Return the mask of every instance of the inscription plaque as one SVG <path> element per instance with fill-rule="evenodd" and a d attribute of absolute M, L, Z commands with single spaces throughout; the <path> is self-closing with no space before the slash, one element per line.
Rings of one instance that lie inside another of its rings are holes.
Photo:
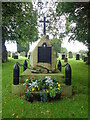
<path fill-rule="evenodd" d="M 41 62 L 46 63 L 50 63 L 51 65 L 51 47 L 47 47 L 46 45 L 46 47 L 42 46 L 43 47 L 38 47 L 38 63 Z"/>

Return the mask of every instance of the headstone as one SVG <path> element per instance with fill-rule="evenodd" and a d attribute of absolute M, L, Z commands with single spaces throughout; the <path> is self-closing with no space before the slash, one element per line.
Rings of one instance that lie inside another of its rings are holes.
<path fill-rule="evenodd" d="M 27 52 L 25 52 L 25 57 L 27 57 Z"/>
<path fill-rule="evenodd" d="M 84 57 L 83 60 L 83 62 L 86 62 L 87 61 L 87 57 Z"/>
<path fill-rule="evenodd" d="M 82 55 L 82 59 L 83 61 L 85 56 L 83 55 Z"/>
<path fill-rule="evenodd" d="M 62 58 L 63 61 L 65 57 L 65 56 L 63 53 Z"/>
<path fill-rule="evenodd" d="M 72 52 L 70 50 L 69 54 L 69 58 L 73 58 Z"/>
<path fill-rule="evenodd" d="M 14 55 L 14 59 L 18 59 L 18 55 Z"/>
<path fill-rule="evenodd" d="M 76 54 L 76 60 L 80 60 L 80 55 L 78 54 Z"/>
<path fill-rule="evenodd" d="M 20 52 L 20 56 L 26 57 L 25 56 L 25 52 L 23 51 L 24 52 Z"/>
<path fill-rule="evenodd" d="M 17 59 L 18 59 L 18 53 L 16 52 L 14 53 L 12 53 L 12 58 Z"/>
<path fill-rule="evenodd" d="M 56 60 L 56 52 L 54 50 L 53 46 L 51 44 L 50 39 L 49 41 L 48 36 L 43 36 L 40 40 L 39 42 L 33 51 L 32 51 L 30 59 L 30 63 L 32 67 L 40 66 L 45 68 L 49 70 L 53 70 L 51 71 L 55 70 Z"/>
<path fill-rule="evenodd" d="M 64 59 L 64 62 L 68 62 L 68 58 L 66 56 Z"/>
<path fill-rule="evenodd" d="M 16 53 L 12 53 L 12 58 L 14 58 L 15 54 Z"/>
<path fill-rule="evenodd" d="M 8 57 L 11 57 L 11 53 L 12 52 L 8 51 Z"/>

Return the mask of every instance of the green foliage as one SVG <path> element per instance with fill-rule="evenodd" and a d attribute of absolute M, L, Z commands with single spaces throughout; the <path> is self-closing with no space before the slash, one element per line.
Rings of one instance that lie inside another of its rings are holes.
<path fill-rule="evenodd" d="M 18 41 L 17 44 L 17 52 L 19 52 L 19 53 L 24 51 L 27 52 L 29 51 L 29 44 L 28 43 L 23 45 L 22 43 Z"/>
<path fill-rule="evenodd" d="M 55 51 L 59 53 L 61 52 L 61 40 L 56 38 L 54 38 L 51 40 L 51 44 L 54 46 Z"/>
<path fill-rule="evenodd" d="M 61 47 L 61 53 L 64 54 L 64 53 L 67 54 L 67 49 L 65 47 Z"/>
<path fill-rule="evenodd" d="M 33 6 L 31 2 L 26 3 L 24 2 L 25 3 L 21 2 L 3 2 L 2 5 L 2 38 L 4 41 L 7 40 L 17 41 L 24 42 L 29 41 L 31 42 L 37 40 L 38 36 L 37 29 L 37 12 L 33 10 Z"/>
<path fill-rule="evenodd" d="M 51 91 L 50 89 L 50 97 L 53 98 L 56 96 L 55 88 L 54 87 Z"/>
<path fill-rule="evenodd" d="M 87 52 L 88 58 L 88 64 L 90 64 L 90 32 L 89 28 L 90 24 L 90 14 L 89 3 L 87 2 L 59 2 L 57 8 L 57 16 L 59 16 L 64 15 L 66 18 L 66 31 L 64 32 L 64 36 L 70 35 L 69 36 L 69 40 L 78 40 L 79 42 L 83 42 L 84 44 L 88 46 L 88 54 Z"/>
<path fill-rule="evenodd" d="M 84 3 L 86 2 L 59 2 L 57 8 L 57 14 L 58 16 L 65 15 L 66 19 L 66 29 L 65 33 L 66 35 L 70 33 L 72 33 L 71 38 L 70 36 L 70 40 L 77 40 L 82 42 L 85 43 L 88 41 L 88 31 L 89 33 L 88 26 L 88 21 L 89 23 L 88 18 L 88 14 L 89 6 L 88 2 Z M 75 23 L 75 25 L 71 25 L 74 23 Z"/>
<path fill-rule="evenodd" d="M 82 54 L 80 55 L 86 55 L 87 53 L 87 51 L 83 50 L 81 50 L 78 52 Z"/>

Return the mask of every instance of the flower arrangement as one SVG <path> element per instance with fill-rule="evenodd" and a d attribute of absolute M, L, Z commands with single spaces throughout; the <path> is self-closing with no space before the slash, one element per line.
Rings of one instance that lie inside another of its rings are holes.
<path fill-rule="evenodd" d="M 32 77 L 28 76 L 27 77 L 25 81 L 25 85 L 24 83 L 25 87 L 25 96 L 26 100 L 33 102 L 33 101 L 36 97 L 38 100 L 45 101 L 47 100 L 47 98 L 53 99 L 54 98 L 58 95 L 60 96 L 60 95 L 62 91 L 62 89 L 60 84 L 54 77 L 52 80 L 51 76 L 41 76 L 40 80 L 39 78 L 38 80 L 35 75 L 35 78 L 33 75 Z"/>

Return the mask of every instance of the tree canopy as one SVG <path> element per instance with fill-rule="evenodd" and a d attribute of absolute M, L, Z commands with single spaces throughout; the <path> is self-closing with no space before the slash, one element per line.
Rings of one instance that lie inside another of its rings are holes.
<path fill-rule="evenodd" d="M 62 43 L 60 39 L 54 38 L 51 40 L 52 45 L 53 45 L 56 52 L 60 53 L 61 51 L 61 43 Z"/>
<path fill-rule="evenodd" d="M 90 64 L 90 32 L 89 28 L 90 24 L 90 9 L 89 2 L 59 2 L 57 6 L 56 12 L 57 10 L 57 16 L 59 16 L 64 15 L 66 19 L 66 29 L 64 33 L 64 37 L 68 35 L 69 35 L 69 40 L 77 40 L 84 43 L 84 44 L 88 46 L 88 54 L 87 52 L 88 58 L 88 64 Z"/>
<path fill-rule="evenodd" d="M 62 54 L 66 54 L 67 56 L 67 49 L 65 47 L 61 47 L 61 52 Z"/>
<path fill-rule="evenodd" d="M 69 40 L 77 40 L 82 42 L 87 45 L 88 45 L 89 41 L 88 40 L 89 28 L 88 30 L 89 19 L 90 21 L 89 16 L 89 14 L 88 13 L 90 9 L 89 8 L 89 3 L 87 2 L 59 2 L 57 8 L 57 16 L 59 16 L 64 15 L 66 19 L 66 31 L 64 33 L 65 36 L 69 35 L 70 36 Z"/>
<path fill-rule="evenodd" d="M 2 5 L 2 40 L 4 41 L 8 40 L 6 41 L 10 40 L 18 42 L 19 41 L 24 42 L 29 41 L 31 42 L 37 40 L 38 36 L 37 23 L 37 13 L 34 9 L 33 11 L 33 6 L 31 2 L 25 3 L 27 2 L 22 3 L 24 2 L 3 2 Z"/>

